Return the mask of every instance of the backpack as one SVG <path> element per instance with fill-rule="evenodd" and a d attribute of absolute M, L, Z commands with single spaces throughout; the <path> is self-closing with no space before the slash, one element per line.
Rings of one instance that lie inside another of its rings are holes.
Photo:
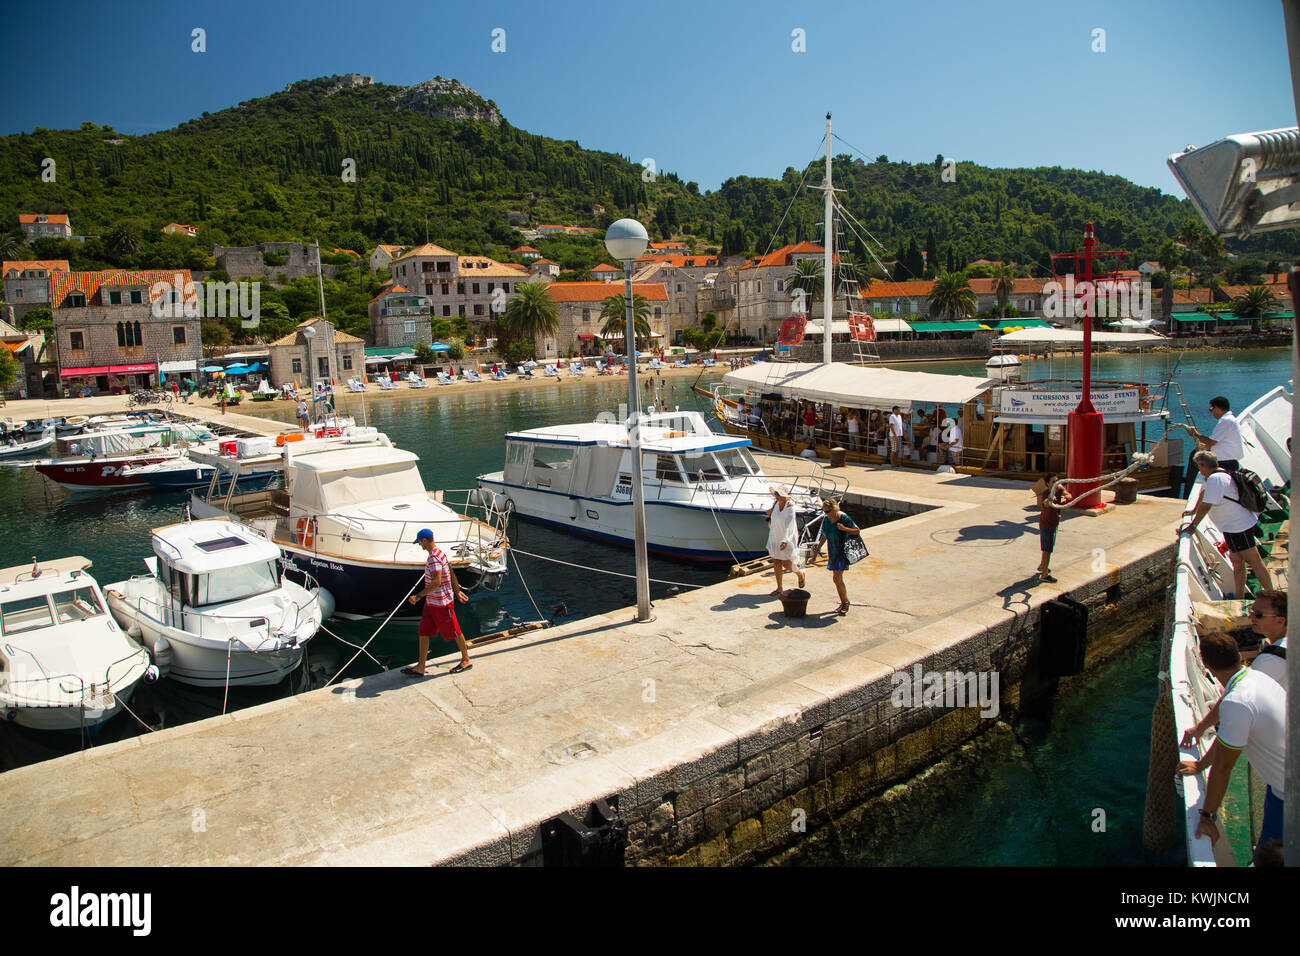
<path fill-rule="evenodd" d="M 1248 469 L 1239 468 L 1234 472 L 1229 472 L 1237 491 L 1238 497 L 1234 499 L 1224 495 L 1230 500 L 1235 501 L 1253 514 L 1258 514 L 1264 510 L 1269 500 L 1268 492 L 1262 480 L 1258 474 Z"/>

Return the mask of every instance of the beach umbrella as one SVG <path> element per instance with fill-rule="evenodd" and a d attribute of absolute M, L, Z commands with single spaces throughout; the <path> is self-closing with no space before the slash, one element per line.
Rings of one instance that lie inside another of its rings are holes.
<path fill-rule="evenodd" d="M 267 367 L 267 366 L 262 363 L 258 362 L 253 362 L 248 367 L 249 372 L 253 372 L 260 371 Z"/>
<path fill-rule="evenodd" d="M 385 364 L 391 360 L 388 358 L 376 356 L 366 358 L 365 363 L 367 365 L 374 365 Z"/>
<path fill-rule="evenodd" d="M 246 374 L 251 370 L 247 367 L 242 365 L 234 365 L 223 369 L 227 375 L 241 375 Z"/>
<path fill-rule="evenodd" d="M 439 342 L 434 342 L 431 346 L 431 350 L 436 351 L 450 351 L 450 346 Z"/>
<path fill-rule="evenodd" d="M 201 371 L 208 373 L 220 372 L 223 371 L 223 367 L 216 365 L 202 367 Z"/>

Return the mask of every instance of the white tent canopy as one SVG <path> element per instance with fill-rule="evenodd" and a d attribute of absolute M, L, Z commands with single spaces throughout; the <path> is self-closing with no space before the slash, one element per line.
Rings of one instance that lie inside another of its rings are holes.
<path fill-rule="evenodd" d="M 1047 328 L 1026 328 L 1003 335 L 997 340 L 998 344 L 1031 344 L 1054 343 L 1082 345 L 1084 334 L 1082 330 L 1074 330 Z M 1118 345 L 1143 345 L 1168 344 L 1168 338 L 1155 333 L 1092 332 L 1092 341 L 1097 344 Z"/>
<path fill-rule="evenodd" d="M 895 405 L 910 413 L 914 405 L 951 404 L 959 405 L 971 401 L 994 384 L 981 377 L 912 372 L 834 363 L 827 365 L 812 363 L 778 363 L 764 362 L 725 374 L 724 382 L 757 393 L 777 392 L 788 398 L 797 398 L 849 407 L 888 409 Z"/>

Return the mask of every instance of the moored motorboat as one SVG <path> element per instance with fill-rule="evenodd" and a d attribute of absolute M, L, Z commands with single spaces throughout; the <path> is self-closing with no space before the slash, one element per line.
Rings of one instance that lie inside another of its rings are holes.
<path fill-rule="evenodd" d="M 86 571 L 92 563 L 84 557 L 76 556 L 0 570 L 0 705 L 6 718 L 22 726 L 46 730 L 93 729 L 115 715 L 128 702 L 139 680 L 151 673 L 148 653 L 125 634 L 105 609 L 105 600 L 95 580 Z"/>
<path fill-rule="evenodd" d="M 170 676 L 184 683 L 204 687 L 276 684 L 301 664 L 305 645 L 316 633 L 330 609 L 317 587 L 305 587 L 282 576 L 277 547 L 250 529 L 235 522 L 218 520 L 188 522 L 156 529 L 152 533 L 154 556 L 146 561 L 150 572 L 105 587 L 110 612 L 124 628 L 146 645 L 160 662 L 169 661 Z"/>
<path fill-rule="evenodd" d="M 841 497 L 847 483 L 824 475 L 816 465 L 808 465 L 798 474 L 778 477 L 764 473 L 750 452 L 750 440 L 713 433 L 699 412 L 661 412 L 642 416 L 640 427 L 648 550 L 667 555 L 698 561 L 745 561 L 765 554 L 768 531 L 765 514 L 772 505 L 771 487 L 784 489 L 806 515 L 818 511 L 822 497 Z M 504 471 L 478 476 L 479 488 L 491 494 L 494 507 L 570 532 L 627 546 L 634 542 L 631 457 L 627 424 L 611 420 L 508 432 Z"/>
<path fill-rule="evenodd" d="M 34 467 L 41 474 L 70 492 L 101 492 L 148 486 L 147 482 L 131 469 L 176 459 L 187 442 L 212 441 L 215 436 L 203 426 L 174 423 L 148 423 L 101 429 L 84 433 L 68 444 L 69 456 L 35 462 Z"/>
<path fill-rule="evenodd" d="M 55 426 L 50 424 L 39 438 L 23 441 L 16 438 L 10 438 L 0 445 L 0 460 L 16 458 L 40 452 L 49 448 L 56 440 Z"/>

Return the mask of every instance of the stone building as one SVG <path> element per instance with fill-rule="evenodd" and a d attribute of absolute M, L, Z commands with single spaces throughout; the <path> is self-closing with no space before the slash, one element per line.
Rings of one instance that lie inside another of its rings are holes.
<path fill-rule="evenodd" d="M 300 323 L 293 332 L 270 344 L 268 348 L 270 365 L 270 382 L 277 388 L 287 383 L 295 382 L 306 386 L 314 371 L 314 381 L 333 381 L 337 386 L 350 378 L 364 376 L 365 345 L 364 340 L 340 331 L 326 319 L 318 317 Z M 303 331 L 310 326 L 317 332 L 310 342 Z"/>
<path fill-rule="evenodd" d="M 33 309 L 50 307 L 50 275 L 56 271 L 71 273 L 68 260 L 18 260 L 3 262 L 0 266 L 0 276 L 4 284 L 4 300 L 11 307 L 13 321 L 20 322 L 22 315 Z"/>
<path fill-rule="evenodd" d="M 404 286 L 398 285 L 383 290 L 369 302 L 368 310 L 372 343 L 378 347 L 413 346 L 421 342 L 429 345 L 432 341 L 429 299 L 413 293 Z"/>
<path fill-rule="evenodd" d="M 376 272 L 382 269 L 388 269 L 393 261 L 401 255 L 404 247 L 398 245 L 384 244 L 378 244 L 372 252 L 369 261 L 371 271 Z"/>
<path fill-rule="evenodd" d="M 19 223 L 27 242 L 31 242 L 38 238 L 49 237 L 64 239 L 72 239 L 72 231 L 68 214 L 41 214 L 19 214 Z"/>
<path fill-rule="evenodd" d="M 445 318 L 460 316 L 468 319 L 473 339 L 484 339 L 490 334 L 494 302 L 503 310 L 506 301 L 520 283 L 530 281 L 530 274 L 519 265 L 502 263 L 485 256 L 463 256 L 430 242 L 412 249 L 393 262 L 391 269 L 393 281 L 427 300 L 429 315 Z"/>
<path fill-rule="evenodd" d="M 583 355 L 597 355 L 604 351 L 605 342 L 601 335 L 602 326 L 601 313 L 606 299 L 624 293 L 624 283 L 584 282 L 565 282 L 548 284 L 548 293 L 557 306 L 558 327 L 554 336 L 537 336 L 536 353 L 540 358 L 553 359 L 567 355 L 570 351 Z M 649 322 L 656 344 L 663 344 L 669 299 L 664 285 L 659 282 L 633 283 L 633 295 L 645 298 L 651 308 Z M 615 351 L 621 351 L 622 333 L 614 337 Z"/>
<path fill-rule="evenodd" d="M 53 343 L 47 341 L 43 334 L 25 332 L 5 321 L 0 319 L 0 346 L 8 350 L 22 368 L 4 395 L 16 398 L 31 398 L 52 397 L 56 393 L 57 377 L 57 364 L 53 358 Z"/>
<path fill-rule="evenodd" d="M 764 344 L 775 338 L 782 321 L 794 313 L 794 301 L 790 291 L 789 278 L 800 259 L 813 259 L 821 263 L 825 251 L 822 246 L 807 241 L 784 247 L 750 261 L 738 269 L 733 331 Z M 822 303 L 811 298 L 806 302 L 808 319 L 819 319 L 822 314 Z"/>
<path fill-rule="evenodd" d="M 289 281 L 304 277 L 315 277 L 317 273 L 317 247 L 313 244 L 282 242 L 269 242 L 247 247 L 224 247 L 217 245 L 212 246 L 212 253 L 217 269 L 223 270 L 233 279 L 264 277 L 275 278 L 282 275 Z M 329 264 L 322 266 L 321 271 L 324 278 L 337 278 L 339 268 Z"/>
<path fill-rule="evenodd" d="M 187 269 L 171 270 L 52 272 L 50 279 L 54 334 L 61 381 L 76 387 L 89 387 L 96 392 L 149 387 L 161 365 L 164 371 L 192 371 L 201 355 L 200 328 L 200 298 Z"/>

